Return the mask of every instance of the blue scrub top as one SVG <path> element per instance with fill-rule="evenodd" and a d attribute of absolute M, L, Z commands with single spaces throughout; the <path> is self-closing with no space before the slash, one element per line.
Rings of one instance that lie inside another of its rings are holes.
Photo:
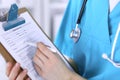
<path fill-rule="evenodd" d="M 58 35 L 55 41 L 55 43 L 59 50 L 64 54 L 68 56 L 74 60 L 79 70 L 79 74 L 89 80 L 120 80 L 120 68 L 118 68 L 114 67 L 111 63 L 106 60 L 102 58 L 102 54 L 105 53 L 110 57 L 111 53 L 112 46 L 114 38 L 115 35 L 117 30 L 118 24 L 120 21 L 120 1 L 110 14 L 109 9 L 109 0 L 88 0 L 86 4 L 86 9 L 85 7 L 84 13 L 82 17 L 81 23 L 79 24 L 79 28 L 81 28 L 81 35 L 79 41 L 76 43 L 69 37 L 70 33 L 75 27 L 81 7 L 83 0 L 70 0 L 60 28 L 59 31 Z M 119 36 L 115 50 L 114 61 L 119 62 L 120 62 L 120 36 Z"/>

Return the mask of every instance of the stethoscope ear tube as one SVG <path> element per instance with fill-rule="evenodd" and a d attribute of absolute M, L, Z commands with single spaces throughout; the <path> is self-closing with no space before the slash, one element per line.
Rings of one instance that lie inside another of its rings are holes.
<path fill-rule="evenodd" d="M 120 33 L 120 24 L 119 22 L 118 27 L 114 40 L 112 47 L 111 54 L 110 58 L 108 57 L 106 53 L 104 53 L 102 54 L 102 58 L 105 59 L 114 65 L 115 67 L 120 68 L 120 63 L 116 63 L 114 60 L 115 49 L 118 38 L 118 37 Z"/>
<path fill-rule="evenodd" d="M 120 68 L 120 63 L 117 63 L 115 62 L 107 56 L 108 55 L 104 53 L 102 56 L 104 60 L 105 59 L 111 63 L 114 64 L 112 65 L 118 68 Z"/>

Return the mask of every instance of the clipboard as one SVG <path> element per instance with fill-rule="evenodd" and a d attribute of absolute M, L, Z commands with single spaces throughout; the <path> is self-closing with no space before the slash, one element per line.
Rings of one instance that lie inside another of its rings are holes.
<path fill-rule="evenodd" d="M 14 63 L 15 65 L 16 61 L 5 48 L 0 42 L 0 53 L 7 63 L 8 62 L 12 62 L 13 65 Z M 23 14 L 21 13 L 28 12 L 30 14 L 28 10 L 25 8 L 20 8 L 18 11 L 18 15 Z M 27 75 L 24 80 L 26 80 L 28 76 L 29 75 Z M 24 70 L 22 69 L 21 67 L 20 71 Z M 34 19 L 32 16 L 31 17 Z M 6 16 L 7 16 L 7 15 L 6 14 Z"/>
<path fill-rule="evenodd" d="M 7 62 L 17 63 L 16 62 L 15 60 L 4 47 L 0 42 L 0 53 L 4 58 L 6 61 Z M 27 11 L 28 12 L 29 12 L 26 8 L 22 8 L 18 10 L 18 13 L 19 15 Z M 32 16 L 31 17 L 34 19 Z"/>
<path fill-rule="evenodd" d="M 16 63 L 16 61 L 5 48 L 0 42 L 0 52 L 2 56 L 3 56 L 7 63 L 8 61 L 9 63 L 9 61 L 13 63 Z M 51 42 L 51 40 L 50 39 L 41 28 L 32 16 L 29 11 L 25 8 L 22 8 L 18 10 L 18 13 L 19 15 L 25 12 L 28 12 L 30 16 L 34 21 L 37 25 L 47 37 Z M 69 59 L 67 59 L 62 55 L 64 58 L 70 65 L 73 69 L 73 71 L 74 69 L 76 73 L 77 72 L 77 68 L 74 63 L 73 60 Z M 54 46 L 55 46 L 55 45 L 54 44 Z"/>
<path fill-rule="evenodd" d="M 0 42 L 0 53 L 4 58 L 6 61 L 7 62 L 17 63 L 16 62 L 15 60 L 10 54 Z M 31 18 L 32 18 L 39 28 L 44 32 L 35 19 L 33 17 L 29 11 L 28 10 L 28 8 L 27 10 L 24 6 L 23 8 L 18 9 L 18 15 L 19 15 L 25 12 L 28 12 Z M 15 4 L 11 5 L 11 7 L 15 5 L 17 6 L 18 5 Z M 8 15 L 7 13 L 6 17 Z M 16 26 L 17 28 L 17 25 Z M 44 34 L 45 34 L 46 33 L 44 33 Z M 46 34 L 46 36 L 47 36 L 47 35 Z M 49 38 L 49 37 L 48 36 L 48 38 Z"/>

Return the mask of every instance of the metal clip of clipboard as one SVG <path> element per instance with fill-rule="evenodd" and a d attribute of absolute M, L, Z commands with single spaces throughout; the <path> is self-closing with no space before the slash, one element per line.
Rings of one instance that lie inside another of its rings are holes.
<path fill-rule="evenodd" d="M 4 30 L 6 31 L 10 29 L 14 28 L 20 25 L 25 23 L 25 19 L 21 17 L 18 17 L 18 6 L 16 4 L 12 4 L 7 16 L 7 21 L 2 24 L 4 25 L 2 25 Z"/>

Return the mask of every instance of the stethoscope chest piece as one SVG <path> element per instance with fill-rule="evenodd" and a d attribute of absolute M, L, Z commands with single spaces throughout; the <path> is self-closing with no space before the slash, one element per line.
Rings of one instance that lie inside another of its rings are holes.
<path fill-rule="evenodd" d="M 72 38 L 75 43 L 79 40 L 81 33 L 81 31 L 79 27 L 78 26 L 80 23 L 83 12 L 86 4 L 87 0 L 84 0 L 80 11 L 78 19 L 76 25 L 75 29 L 74 29 L 71 31 L 70 36 Z"/>
<path fill-rule="evenodd" d="M 79 40 L 81 31 L 80 28 L 77 27 L 71 31 L 70 36 L 73 40 L 75 43 Z"/>

